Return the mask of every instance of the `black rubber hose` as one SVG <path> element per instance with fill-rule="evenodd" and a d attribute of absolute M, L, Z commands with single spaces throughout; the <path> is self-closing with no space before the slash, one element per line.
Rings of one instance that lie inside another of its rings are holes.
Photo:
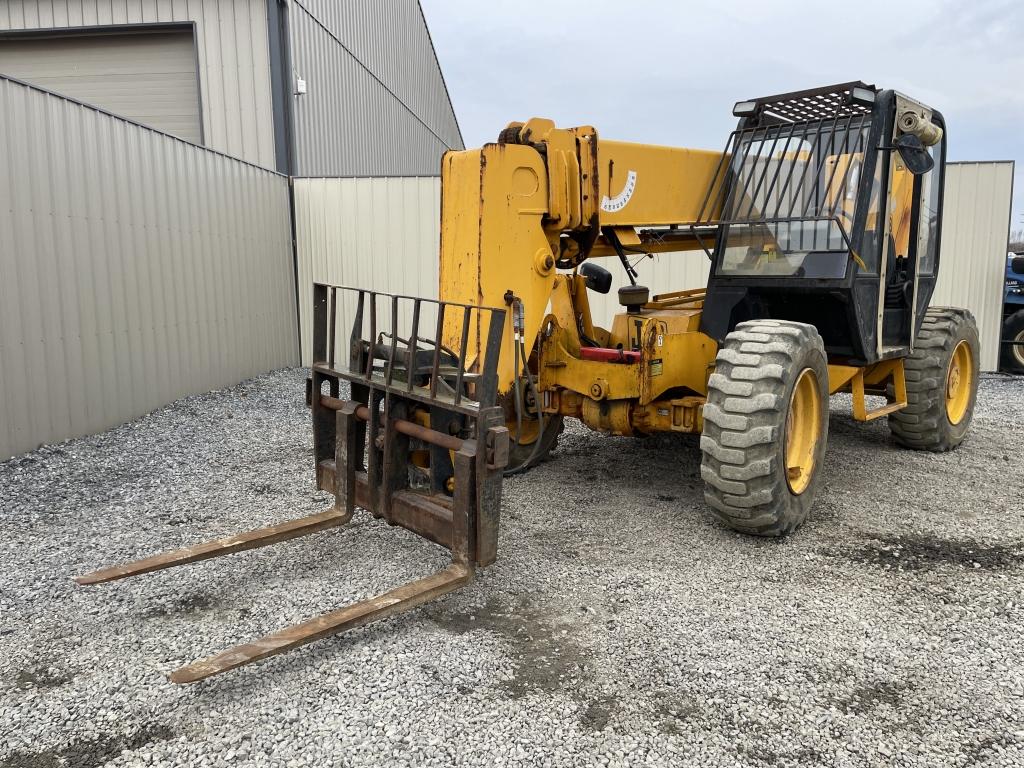
<path fill-rule="evenodd" d="M 507 477 L 524 472 L 536 458 L 543 441 L 544 431 L 544 420 L 539 393 L 536 388 L 536 384 L 530 371 L 522 333 L 522 304 L 518 298 L 513 298 L 514 323 L 516 330 L 516 337 L 514 345 L 514 368 L 516 377 L 514 385 L 515 389 L 514 403 L 517 424 L 516 445 L 521 445 L 518 438 L 522 435 L 523 413 L 524 407 L 520 379 L 520 364 L 525 370 L 528 386 L 533 395 L 537 410 L 539 423 L 538 434 L 531 453 L 522 463 L 503 472 L 503 476 Z"/>

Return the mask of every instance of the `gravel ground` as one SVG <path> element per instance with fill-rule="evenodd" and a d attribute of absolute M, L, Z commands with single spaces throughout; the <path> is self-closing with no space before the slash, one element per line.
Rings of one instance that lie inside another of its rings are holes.
<path fill-rule="evenodd" d="M 98 566 L 310 513 L 328 506 L 327 497 L 312 490 L 309 417 L 301 401 L 303 370 L 267 374 L 230 390 L 189 398 L 108 433 L 39 450 L 0 465 L 0 766 L 54 766 L 597 765 L 1024 765 L 1024 521 L 1020 474 L 1024 380 L 985 377 L 971 436 L 958 451 L 939 456 L 895 448 L 885 423 L 854 424 L 847 399 L 834 398 L 825 486 L 808 524 L 785 541 L 756 540 L 724 530 L 704 516 L 696 439 L 674 435 L 642 440 L 605 438 L 570 425 L 553 461 L 506 483 L 499 560 L 469 587 L 423 609 L 193 686 L 173 686 L 163 675 L 183 663 L 426 574 L 447 562 L 439 548 L 360 514 L 351 526 L 236 556 L 100 587 L 76 587 L 68 577 Z"/>

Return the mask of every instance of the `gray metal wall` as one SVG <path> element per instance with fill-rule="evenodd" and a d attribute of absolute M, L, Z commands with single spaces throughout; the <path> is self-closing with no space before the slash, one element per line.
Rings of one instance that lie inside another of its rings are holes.
<path fill-rule="evenodd" d="M 66 438 L 97 432 L 141 415 L 185 395 L 227 386 L 258 373 L 298 363 L 295 297 L 287 178 L 0 76 L 0 459 Z"/>
<path fill-rule="evenodd" d="M 306 81 L 308 93 L 294 97 L 297 162 L 296 176 L 412 176 L 439 175 L 442 151 L 464 146 L 420 7 L 416 0 L 362 0 L 358 2 L 337 2 L 333 0 L 291 0 L 289 15 L 294 76 Z"/>
<path fill-rule="evenodd" d="M 0 0 L 0 31 L 74 28 L 172 22 L 194 22 L 196 27 L 205 146 L 271 168 L 276 166 L 271 92 L 266 0 Z"/>
<path fill-rule="evenodd" d="M 0 39 L 0 72 L 104 109 L 195 143 L 202 143 L 202 122 L 194 28 L 189 25 L 182 27 L 164 27 L 144 33 L 81 35 L 20 39 Z"/>

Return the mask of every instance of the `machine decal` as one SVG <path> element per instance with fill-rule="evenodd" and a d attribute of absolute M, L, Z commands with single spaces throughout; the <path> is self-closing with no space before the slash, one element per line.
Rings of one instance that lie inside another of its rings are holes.
<path fill-rule="evenodd" d="M 631 198 L 635 189 L 637 173 L 631 170 L 627 174 L 626 182 L 621 192 L 612 198 L 605 196 L 602 198 L 601 209 L 606 212 L 617 212 L 626 206 Z"/>

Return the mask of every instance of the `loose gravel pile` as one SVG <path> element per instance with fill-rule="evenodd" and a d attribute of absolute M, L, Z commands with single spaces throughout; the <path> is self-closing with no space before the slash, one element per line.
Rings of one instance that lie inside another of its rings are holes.
<path fill-rule="evenodd" d="M 196 685 L 174 687 L 163 675 L 181 664 L 430 573 L 448 561 L 441 549 L 359 512 L 352 526 L 234 556 L 98 587 L 77 587 L 69 576 L 107 564 L 323 510 L 331 500 L 314 490 L 309 417 L 302 401 L 304 371 L 290 369 L 175 404 L 108 433 L 38 450 L 0 466 L 0 767 L 139 766 L 515 765 L 1016 766 L 1024 764 L 1024 519 L 1022 457 L 1024 380 L 985 377 L 971 435 L 958 451 L 938 456 L 897 449 L 883 423 L 854 424 L 848 398 L 833 398 L 825 487 L 806 526 L 784 541 L 752 539 L 721 528 L 705 516 L 696 438 L 608 439 L 570 424 L 552 461 L 505 484 L 499 561 L 467 588 L 422 609 Z"/>

